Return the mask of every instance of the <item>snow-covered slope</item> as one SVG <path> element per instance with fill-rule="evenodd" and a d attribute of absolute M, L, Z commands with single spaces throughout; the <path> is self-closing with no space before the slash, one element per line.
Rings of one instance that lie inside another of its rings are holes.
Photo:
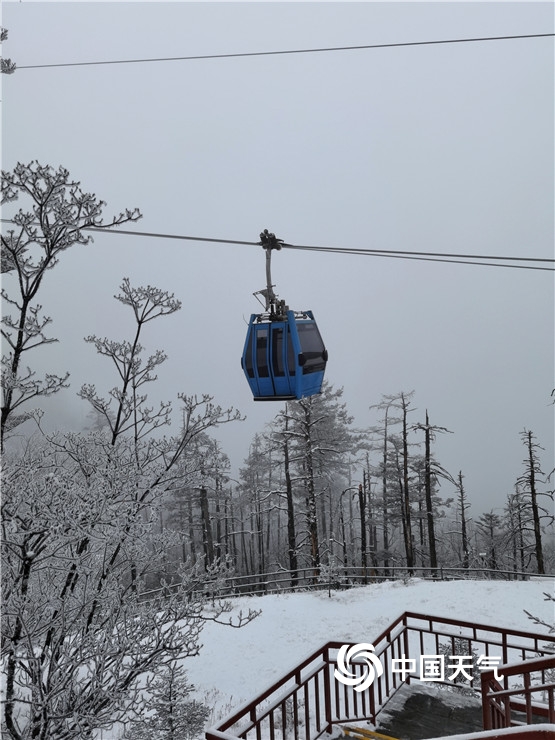
<path fill-rule="evenodd" d="M 235 610 L 261 609 L 260 617 L 239 630 L 209 622 L 202 634 L 203 646 L 198 656 L 185 662 L 189 678 L 196 686 L 199 697 L 213 709 L 210 723 L 216 722 L 243 702 L 252 698 L 319 646 L 330 640 L 362 642 L 371 642 L 404 610 L 529 631 L 547 631 L 536 626 L 525 614 L 524 609 L 551 624 L 555 624 L 554 602 L 546 600 L 544 593 L 553 593 L 553 579 L 540 579 L 523 582 L 485 581 L 469 581 L 433 582 L 414 579 L 406 583 L 398 581 L 375 584 L 339 592 L 332 591 L 330 599 L 327 591 L 239 598 L 233 601 Z"/>

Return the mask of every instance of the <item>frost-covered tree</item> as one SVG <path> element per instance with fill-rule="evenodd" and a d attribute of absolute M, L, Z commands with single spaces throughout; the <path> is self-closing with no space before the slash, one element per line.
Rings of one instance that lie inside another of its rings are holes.
<path fill-rule="evenodd" d="M 326 512 L 324 493 L 330 489 L 331 479 L 339 472 L 347 472 L 348 465 L 347 460 L 348 453 L 352 453 L 358 443 L 358 437 L 352 429 L 352 419 L 342 399 L 343 390 L 334 388 L 325 382 L 321 394 L 287 403 L 286 414 L 288 420 L 287 427 L 282 428 L 290 443 L 289 450 L 290 462 L 295 472 L 296 483 L 303 487 L 305 503 L 304 514 L 310 566 L 318 567 L 322 556 L 320 540 L 326 537 Z"/>
<path fill-rule="evenodd" d="M 290 441 L 288 433 L 289 427 L 289 419 L 286 413 L 277 416 L 274 422 L 274 437 L 279 453 L 283 471 L 283 483 L 280 495 L 286 518 L 287 544 L 287 557 L 285 561 L 291 573 L 291 585 L 295 586 L 298 579 L 298 550 L 295 497 L 293 485 L 291 466 Z"/>
<path fill-rule="evenodd" d="M 467 500 L 466 492 L 463 483 L 464 476 L 460 470 L 456 481 L 457 495 L 457 511 L 459 515 L 462 559 L 462 568 L 469 569 L 469 554 L 470 550 L 469 545 L 468 518 L 466 513 L 470 506 Z"/>
<path fill-rule="evenodd" d="M 403 536 L 405 548 L 406 562 L 409 574 L 413 573 L 414 564 L 415 566 L 412 524 L 410 473 L 409 471 L 410 467 L 408 449 L 409 445 L 408 440 L 408 413 L 413 410 L 410 407 L 412 394 L 401 393 L 399 397 L 399 406 L 401 413 L 401 417 L 402 431 L 401 435 L 402 447 L 402 476 L 399 476 L 401 491 L 401 509 L 403 528 Z"/>
<path fill-rule="evenodd" d="M 168 544 L 165 537 L 156 534 L 151 526 L 154 502 L 144 489 L 153 485 L 136 465 L 136 447 L 128 438 L 120 441 L 115 450 L 104 434 L 69 435 L 27 450 L 23 458 L 5 461 L 2 509 L 2 577 L 3 581 L 2 656 L 5 678 L 4 724 L 7 737 L 17 740 L 40 737 L 64 740 L 92 737 L 93 731 L 125 716 L 140 699 L 140 679 L 145 673 L 157 670 L 169 656 L 184 658 L 197 653 L 199 635 L 205 619 L 220 617 L 224 607 L 207 616 L 197 591 L 204 576 L 203 569 L 182 570 L 180 584 L 162 601 L 150 603 L 141 599 L 142 584 L 151 570 L 162 566 Z"/>
<path fill-rule="evenodd" d="M 16 68 L 16 64 L 9 59 L 5 59 L 4 57 L 0 57 L 0 73 L 5 74 L 13 74 Z M 0 28 L 0 42 L 4 42 L 8 37 L 8 31 L 4 28 Z"/>
<path fill-rule="evenodd" d="M 431 451 L 431 445 L 435 438 L 437 432 L 448 432 L 447 428 L 430 425 L 428 412 L 426 409 L 425 418 L 425 424 L 415 424 L 414 429 L 423 431 L 425 436 L 424 473 L 425 509 L 426 512 L 425 517 L 428 545 L 430 566 L 433 570 L 434 577 L 437 577 L 438 558 L 437 560 L 435 525 L 435 518 L 438 508 L 434 503 L 433 498 L 433 491 L 434 485 L 441 478 L 451 479 L 451 477 L 437 462 L 432 456 Z"/>
<path fill-rule="evenodd" d="M 438 490 L 443 479 L 453 483 L 452 477 L 441 465 L 433 454 L 433 444 L 438 433 L 449 432 L 446 428 L 431 424 L 426 410 L 424 422 L 411 423 L 413 391 L 382 396 L 381 402 L 369 408 L 384 413 L 378 423 L 370 428 L 370 448 L 375 459 L 374 465 L 370 467 L 377 482 L 373 514 L 382 532 L 382 547 L 376 547 L 376 562 L 382 560 L 386 576 L 392 559 L 398 561 L 403 558 L 409 573 L 413 572 L 419 558 L 423 567 L 430 566 L 435 574 L 439 565 L 442 547 L 436 532 L 438 520 L 444 516 L 444 508 L 451 504 L 451 499 L 441 499 Z M 415 442 L 411 432 L 417 433 L 424 438 Z M 397 544 L 402 539 L 402 554 Z M 423 454 L 419 449 L 423 442 Z M 380 538 L 376 534 L 374 542 Z"/>
<path fill-rule="evenodd" d="M 207 434 L 201 434 L 196 437 L 181 456 L 176 468 L 178 472 L 175 485 L 170 488 L 164 499 L 160 522 L 161 527 L 169 529 L 179 534 L 180 546 L 176 550 L 176 562 L 196 561 L 202 556 L 207 567 L 218 560 L 225 560 L 233 556 L 230 544 L 230 515 L 228 509 L 228 501 L 229 495 L 226 489 L 230 464 L 228 456 L 223 452 L 219 443 Z"/>
<path fill-rule="evenodd" d="M 526 502 L 527 513 L 525 526 L 532 529 L 535 549 L 535 554 L 537 565 L 537 571 L 540 575 L 545 573 L 542 536 L 542 523 L 552 523 L 554 518 L 552 513 L 539 503 L 543 499 L 553 500 L 553 491 L 540 491 L 539 487 L 545 482 L 538 452 L 542 449 L 532 431 L 524 429 L 521 433 L 521 439 L 526 448 L 526 456 L 524 460 L 524 473 L 519 477 L 518 482 L 520 489 L 521 500 Z"/>
<path fill-rule="evenodd" d="M 210 713 L 209 708 L 191 696 L 194 686 L 188 682 L 183 666 L 177 665 L 174 660 L 147 686 L 148 697 L 139 716 L 132 721 L 126 729 L 124 738 L 130 740 L 193 740 L 200 737 Z"/>
<path fill-rule="evenodd" d="M 56 265 L 63 252 L 77 244 L 86 244 L 92 240 L 92 236 L 83 232 L 92 227 L 98 229 L 114 227 L 141 218 L 138 210 L 127 210 L 107 222 L 102 221 L 104 203 L 93 194 L 83 192 L 79 183 L 71 179 L 68 171 L 62 167 L 56 169 L 33 162 L 29 164 L 18 164 L 12 172 L 2 171 L 2 205 L 12 204 L 23 197 L 26 210 L 20 209 L 11 216 L 10 225 L 1 238 L 1 272 L 7 273 L 2 290 L 2 298 L 8 306 L 2 317 L 2 334 L 4 346 L 2 360 L 2 402 L 0 436 L 3 445 L 6 433 L 28 419 L 31 413 L 20 408 L 34 399 L 53 395 L 67 386 L 68 374 L 59 375 L 50 373 L 41 378 L 23 361 L 30 351 L 58 340 L 46 336 L 45 331 L 52 319 L 42 314 L 42 306 L 35 301 L 47 272 Z M 8 217 L 9 209 L 4 208 L 4 217 Z"/>
<path fill-rule="evenodd" d="M 249 448 L 249 452 L 240 471 L 240 481 L 235 502 L 235 530 L 239 536 L 241 558 L 246 573 L 263 573 L 265 569 L 285 568 L 291 571 L 292 587 L 298 580 L 298 554 L 297 529 L 300 522 L 298 507 L 300 495 L 293 485 L 297 482 L 290 459 L 291 441 L 288 435 L 289 419 L 285 412 L 279 412 L 264 433 L 255 434 Z"/>
<path fill-rule="evenodd" d="M 248 559 L 251 564 L 250 572 L 264 573 L 267 569 L 272 556 L 270 552 L 270 544 L 272 524 L 279 525 L 279 511 L 276 507 L 275 494 L 273 490 L 273 466 L 272 455 L 273 447 L 269 439 L 263 435 L 256 434 L 251 443 L 248 456 L 239 472 L 240 476 L 239 492 L 241 497 L 242 511 L 242 524 L 241 529 L 243 542 L 248 549 Z M 274 557 L 278 554 L 274 552 Z"/>
<path fill-rule="evenodd" d="M 148 398 L 143 389 L 146 384 L 156 381 L 156 370 L 167 358 L 165 352 L 159 350 L 144 360 L 142 355 L 143 349 L 140 341 L 143 330 L 148 322 L 180 310 L 182 303 L 166 292 L 151 286 L 135 288 L 131 286 L 129 279 L 125 277 L 121 286 L 121 292 L 115 299 L 131 308 L 135 325 L 131 340 L 113 340 L 89 335 L 85 341 L 94 345 L 98 353 L 110 359 L 117 370 L 118 385 L 110 390 L 107 398 L 100 396 L 92 384 L 83 385 L 79 393 L 80 397 L 90 403 L 94 412 L 105 421 L 111 432 L 111 441 L 114 445 L 121 434 L 131 431 L 136 443 L 159 427 L 170 424 L 171 402 L 162 402 L 157 410 L 146 405 Z"/>
<path fill-rule="evenodd" d="M 530 611 L 524 610 L 528 617 L 528 618 L 532 620 L 534 624 L 542 627 L 546 627 L 550 633 L 555 633 L 555 619 L 551 622 L 533 615 Z M 554 611 L 555 609 L 555 595 L 550 593 L 544 592 L 544 600 L 550 602 L 554 602 Z"/>
<path fill-rule="evenodd" d="M 119 382 L 104 398 L 93 386 L 84 386 L 81 394 L 106 421 L 107 427 L 87 434 L 56 434 L 28 446 L 21 455 L 4 456 L 2 509 L 2 577 L 3 583 L 2 652 L 5 692 L 3 722 L 6 735 L 13 740 L 36 738 L 71 740 L 93 737 L 95 731 L 127 716 L 141 704 L 141 680 L 171 662 L 197 654 L 199 635 L 206 620 L 221 620 L 229 605 L 213 601 L 207 610 L 201 594 L 207 578 L 216 594 L 222 570 L 217 563 L 206 568 L 204 561 L 180 568 L 178 581 L 156 598 L 144 598 L 145 586 L 154 573 L 163 572 L 168 552 L 176 543 L 174 535 L 157 527 L 160 503 L 167 491 L 178 483 L 182 473 L 178 464 L 195 441 L 220 424 L 239 418 L 235 412 L 214 405 L 211 398 L 179 395 L 182 405 L 182 423 L 177 435 L 163 437 L 151 433 L 170 421 L 170 405 L 162 403 L 158 412 L 149 407 L 144 387 L 164 358 L 158 353 L 144 360 L 136 328 L 147 323 L 145 316 L 159 317 L 168 313 L 174 299 L 156 288 L 134 289 L 124 280 L 120 300 L 131 308 L 136 324 L 132 342 L 90 339 L 99 352 L 112 360 Z M 236 626 L 248 621 L 254 615 L 239 616 Z"/>
<path fill-rule="evenodd" d="M 374 446 L 379 452 L 379 460 L 375 467 L 375 475 L 380 481 L 381 504 L 380 509 L 381 514 L 382 544 L 381 553 L 386 576 L 389 575 L 390 555 L 392 519 L 394 516 L 391 511 L 391 498 L 390 482 L 391 478 L 389 474 L 391 451 L 390 439 L 392 434 L 392 428 L 401 420 L 395 415 L 398 407 L 398 396 L 383 396 L 381 401 L 369 408 L 383 412 L 383 418 L 374 426 L 370 430 L 370 434 L 375 441 Z"/>
<path fill-rule="evenodd" d="M 492 570 L 498 570 L 499 564 L 500 550 L 503 550 L 505 545 L 505 536 L 502 517 L 492 511 L 481 514 L 477 521 L 477 528 L 479 535 L 487 554 L 487 561 L 488 567 Z"/>
<path fill-rule="evenodd" d="M 507 500 L 504 511 L 508 542 L 511 553 L 512 566 L 514 571 L 525 572 L 533 556 L 533 546 L 531 541 L 529 528 L 525 524 L 529 517 L 528 506 L 521 493 L 517 484 L 515 493 L 507 496 Z"/>
<path fill-rule="evenodd" d="M 413 428 L 409 421 L 409 414 L 414 410 L 411 406 L 414 391 L 382 396 L 381 403 L 370 407 L 385 411 L 385 417 L 379 424 L 370 430 L 375 448 L 380 450 L 380 459 L 375 468 L 375 474 L 381 482 L 383 541 L 383 551 L 384 565 L 388 566 L 390 557 L 398 557 L 394 542 L 400 525 L 406 564 L 411 573 L 415 564 L 414 539 L 413 531 L 414 523 L 413 504 L 416 500 L 417 483 L 419 478 L 412 469 L 412 457 L 409 452 L 414 443 L 409 441 L 409 431 Z"/>

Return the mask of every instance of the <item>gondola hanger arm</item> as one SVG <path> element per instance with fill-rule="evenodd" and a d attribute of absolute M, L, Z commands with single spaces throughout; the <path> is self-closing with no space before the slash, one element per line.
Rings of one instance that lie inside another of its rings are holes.
<path fill-rule="evenodd" d="M 283 313 L 285 306 L 284 301 L 278 301 L 277 297 L 274 291 L 271 276 L 271 254 L 273 249 L 280 250 L 284 242 L 266 229 L 260 233 L 260 244 L 266 252 L 266 289 L 256 292 L 265 298 L 265 310 L 269 312 L 272 318 Z"/>

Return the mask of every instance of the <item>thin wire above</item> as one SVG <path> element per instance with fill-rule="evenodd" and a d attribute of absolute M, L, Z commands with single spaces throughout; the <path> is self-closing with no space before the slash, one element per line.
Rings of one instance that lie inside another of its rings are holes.
<path fill-rule="evenodd" d="M 390 250 L 320 246 L 295 245 L 284 242 L 280 245 L 285 249 L 288 249 L 363 256 L 388 257 L 392 258 L 454 263 L 461 264 L 502 267 L 548 271 L 555 271 L 555 267 L 546 267 L 522 263 L 544 263 L 555 264 L 555 259 L 547 258 L 521 257 L 493 255 L 465 254 L 415 251 L 405 250 Z M 261 247 L 259 242 L 229 239 L 214 238 L 152 232 L 143 232 L 128 230 L 96 229 L 91 227 L 87 230 L 107 233 L 154 238 L 253 246 Z M 504 261 L 495 263 L 490 260 Z"/>
<path fill-rule="evenodd" d="M 367 50 L 375 49 L 408 47 L 498 41 L 554 37 L 555 33 L 530 34 L 478 37 L 473 37 L 454 39 L 386 43 L 346 46 L 342 46 L 269 51 L 229 53 L 167 57 L 108 60 L 27 65 L 17 65 L 16 70 L 47 68 L 85 66 L 148 63 L 237 58 L 322 53 Z"/>

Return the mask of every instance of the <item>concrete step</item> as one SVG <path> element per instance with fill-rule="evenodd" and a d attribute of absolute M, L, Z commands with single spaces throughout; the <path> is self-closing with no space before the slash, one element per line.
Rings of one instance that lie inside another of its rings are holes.
<path fill-rule="evenodd" d="M 448 735 L 480 731 L 482 727 L 482 709 L 480 699 L 476 696 L 445 690 L 423 683 L 415 683 L 400 690 L 379 716 L 376 729 L 379 733 L 391 736 L 400 740 L 420 740 Z"/>

